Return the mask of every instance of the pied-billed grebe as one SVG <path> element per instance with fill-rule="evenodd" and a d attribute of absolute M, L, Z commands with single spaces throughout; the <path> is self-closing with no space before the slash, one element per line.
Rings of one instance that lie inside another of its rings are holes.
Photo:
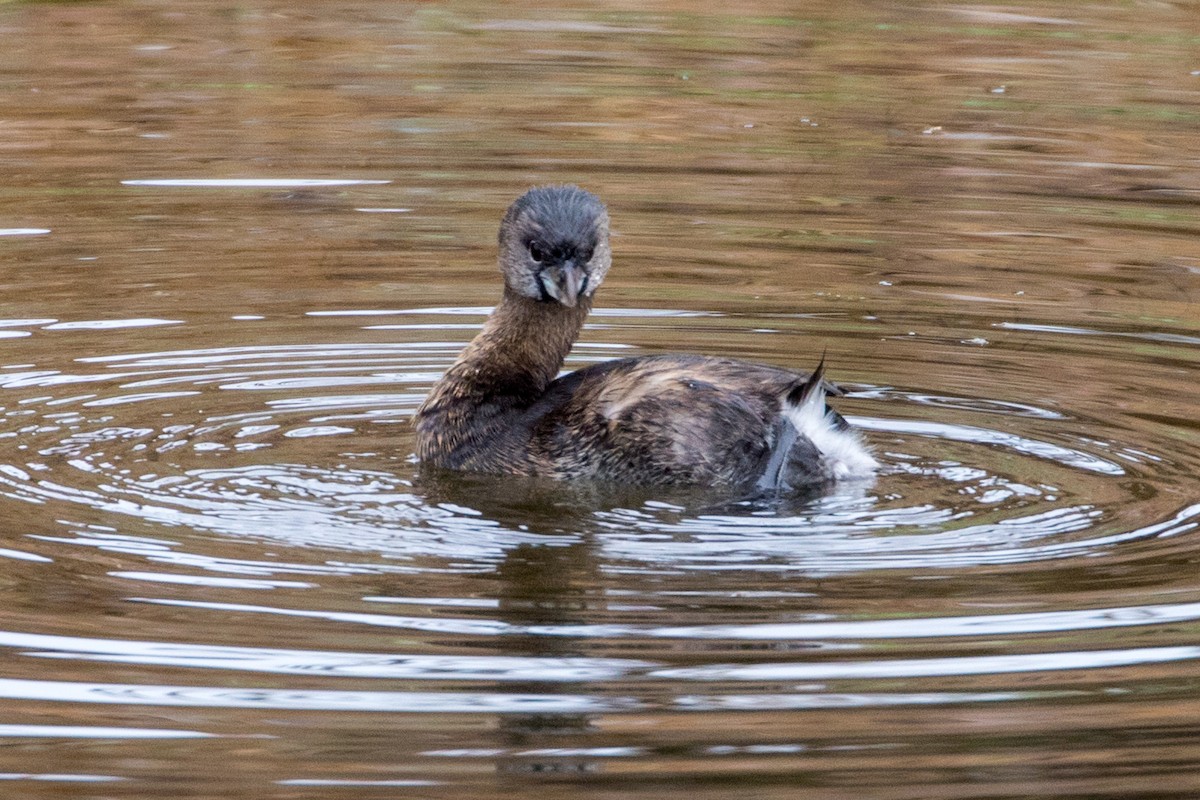
<path fill-rule="evenodd" d="M 768 490 L 801 487 L 871 474 L 878 465 L 843 418 L 826 406 L 823 364 L 810 376 L 744 361 L 688 355 L 653 356 L 607 361 L 555 379 L 592 306 L 592 296 L 610 267 L 609 220 L 605 206 L 592 194 L 572 185 L 533 188 L 510 205 L 499 231 L 499 266 L 504 278 L 503 297 L 479 333 L 433 389 L 416 414 L 418 457 L 424 465 L 455 470 L 593 480 L 633 485 L 682 485 Z"/>

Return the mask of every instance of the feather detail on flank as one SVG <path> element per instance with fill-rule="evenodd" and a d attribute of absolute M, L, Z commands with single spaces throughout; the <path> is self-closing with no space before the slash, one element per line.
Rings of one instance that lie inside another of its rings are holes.
<path fill-rule="evenodd" d="M 878 463 L 863 443 L 857 433 L 826 405 L 827 383 L 824 377 L 824 355 L 817 368 L 807 379 L 790 390 L 784 399 L 784 416 L 801 436 L 808 439 L 820 453 L 823 470 L 829 479 L 838 480 L 870 477 L 878 467 Z"/>

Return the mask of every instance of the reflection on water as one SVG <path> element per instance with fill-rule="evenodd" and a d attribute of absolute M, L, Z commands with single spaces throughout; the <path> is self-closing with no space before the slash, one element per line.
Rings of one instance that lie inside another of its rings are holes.
<path fill-rule="evenodd" d="M 36 3 L 0 5 L 5 188 L 1 195 L 0 507 L 9 526 L 0 547 L 2 778 L 23 796 L 224 797 L 588 795 L 754 797 L 1191 797 L 1200 792 L 1197 434 L 1193 375 L 1198 360 L 1195 131 L 1198 83 L 1193 14 L 1183 5 L 858 8 L 838 3 L 719 12 L 611 5 L 563 10 L 513 6 L 332 6 L 319 16 L 280 7 L 199 4 L 178 9 Z M 689 350 L 806 368 L 827 350 L 831 375 L 849 391 L 837 404 L 865 433 L 884 466 L 875 481 L 766 503 L 712 495 L 416 473 L 409 422 L 424 394 L 480 325 L 499 288 L 492 262 L 498 213 L 529 183 L 577 180 L 607 199 L 614 221 L 614 267 L 568 369 L 629 355 Z"/>

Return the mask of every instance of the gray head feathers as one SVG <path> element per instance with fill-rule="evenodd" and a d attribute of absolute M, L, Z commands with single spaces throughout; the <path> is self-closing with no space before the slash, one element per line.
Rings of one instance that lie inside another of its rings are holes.
<path fill-rule="evenodd" d="M 595 195 L 575 186 L 545 186 L 530 189 L 510 206 L 503 219 L 499 234 L 499 264 L 507 286 L 512 290 L 531 299 L 574 306 L 583 298 L 589 298 L 603 279 L 611 264 L 607 210 Z"/>

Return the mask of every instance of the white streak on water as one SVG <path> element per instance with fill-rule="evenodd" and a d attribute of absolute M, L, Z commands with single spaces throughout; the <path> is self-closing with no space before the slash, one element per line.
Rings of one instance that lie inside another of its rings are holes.
<path fill-rule="evenodd" d="M 1126 474 L 1124 469 L 1117 464 L 1083 452 L 1036 440 L 1024 438 L 1016 435 L 980 427 L 916 420 L 902 420 L 847 416 L 847 420 L 854 426 L 861 429 L 897 433 L 902 433 L 979 444 L 1002 446 L 1015 451 L 1056 462 L 1071 467 L 1114 476 L 1122 476 Z"/>
<path fill-rule="evenodd" d="M 133 186 L 210 188 L 295 188 L 390 184 L 391 180 L 325 179 L 292 179 L 258 178 L 208 179 L 142 179 L 121 181 L 122 185 Z"/>
<path fill-rule="evenodd" d="M 599 638 L 606 637 L 637 637 L 687 639 L 785 640 L 942 638 L 957 636 L 988 636 L 1118 628 L 1179 623 L 1200 620 L 1200 603 L 1122 607 L 996 615 L 903 619 L 656 627 L 624 625 L 516 625 L 497 620 L 440 617 L 436 618 L 279 608 L 267 606 L 150 598 L 129 598 L 137 602 L 235 612 L 257 613 L 463 635 L 533 635 Z"/>

